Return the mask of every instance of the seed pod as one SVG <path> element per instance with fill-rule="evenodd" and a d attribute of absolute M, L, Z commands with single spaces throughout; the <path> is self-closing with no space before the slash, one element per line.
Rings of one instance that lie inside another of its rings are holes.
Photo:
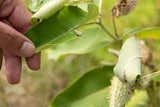
<path fill-rule="evenodd" d="M 109 107 L 124 107 L 125 105 L 129 100 L 132 96 L 133 91 L 132 91 L 131 87 L 127 84 L 120 81 L 117 77 L 113 77 L 111 84 L 110 95 L 110 102 Z"/>
<path fill-rule="evenodd" d="M 53 15 L 61 9 L 63 8 L 65 4 L 69 2 L 69 0 L 50 0 L 50 1 L 45 4 L 45 5 L 40 8 L 38 12 L 37 12 L 32 16 L 32 20 L 31 20 L 33 24 L 37 24 L 44 20 L 45 19 L 46 19 Z"/>
<path fill-rule="evenodd" d="M 131 11 L 133 10 L 137 3 L 137 0 L 117 0 L 119 1 L 117 5 L 113 7 L 112 12 L 113 16 L 118 16 L 116 17 L 126 15 Z"/>
<path fill-rule="evenodd" d="M 121 50 L 120 53 L 119 57 L 118 62 L 115 67 L 114 70 L 115 75 L 123 82 L 125 82 L 132 86 L 134 86 L 141 75 L 141 61 L 140 48 L 139 48 L 137 39 L 134 37 L 130 37 L 130 38 L 126 40 L 126 41 L 123 45 Z"/>

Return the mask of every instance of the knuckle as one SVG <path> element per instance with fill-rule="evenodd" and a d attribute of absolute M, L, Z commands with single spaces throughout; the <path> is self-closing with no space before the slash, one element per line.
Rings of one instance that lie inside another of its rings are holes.
<path fill-rule="evenodd" d="M 4 41 L 3 40 L 3 44 L 2 44 L 4 49 L 10 51 L 14 52 L 19 50 L 19 49 L 21 46 L 21 40 L 20 36 L 16 35 L 16 31 L 14 29 L 10 29 L 9 32 L 5 32 L 3 37 L 2 37 Z"/>

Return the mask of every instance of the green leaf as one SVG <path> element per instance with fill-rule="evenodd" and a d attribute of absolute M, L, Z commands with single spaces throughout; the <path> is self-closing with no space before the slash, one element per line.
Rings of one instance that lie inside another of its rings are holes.
<path fill-rule="evenodd" d="M 154 78 L 152 79 L 155 81 L 160 82 L 160 75 L 158 76 L 157 76 Z"/>
<path fill-rule="evenodd" d="M 106 95 L 109 95 L 109 91 L 108 88 L 105 88 L 105 89 L 95 92 L 95 93 L 88 96 L 81 100 L 79 100 L 75 102 L 72 104 L 71 103 L 71 107 L 108 107 L 108 96 Z"/>
<path fill-rule="evenodd" d="M 143 39 L 157 39 L 155 40 L 160 39 L 160 35 L 159 37 L 160 33 L 160 27 L 153 27 L 151 28 L 147 28 L 140 30 L 142 31 L 135 32 L 135 35 L 140 38 Z"/>
<path fill-rule="evenodd" d="M 96 26 L 91 26 L 85 29 L 86 30 L 79 31 L 82 35 L 81 37 L 73 38 L 72 39 L 65 42 L 60 43 L 54 46 L 54 49 L 50 50 L 49 53 L 51 53 L 49 57 L 50 58 L 56 60 L 60 58 L 62 56 L 70 54 L 84 54 L 90 52 L 94 50 L 96 50 L 96 49 L 101 47 L 102 48 L 108 44 L 111 43 L 112 39 L 108 36 L 105 33 L 99 26 L 95 25 Z M 73 36 L 75 34 L 72 34 L 72 38 Z M 67 36 L 68 35 L 64 36 L 67 37 Z M 71 35 L 70 36 L 71 38 Z"/>
<path fill-rule="evenodd" d="M 58 13 L 55 15 L 54 15 L 48 19 L 43 21 L 39 24 L 35 26 L 26 33 L 27 37 L 32 40 L 35 45 L 40 51 L 41 47 L 45 47 L 45 44 L 47 47 L 49 43 L 50 44 L 55 40 L 66 33 L 75 29 L 75 27 L 76 27 L 90 20 L 95 18 L 97 16 L 98 12 L 98 7 L 93 4 L 89 4 L 88 8 L 88 12 L 86 12 L 77 7 L 73 6 L 70 6 L 66 7 Z"/>
<path fill-rule="evenodd" d="M 123 35 L 126 35 L 124 36 L 134 35 L 138 38 L 143 39 L 151 39 L 160 40 L 160 35 L 159 37 L 160 33 L 160 27 L 148 27 L 146 28 L 140 28 L 134 29 L 130 31 L 129 31 Z"/>
<path fill-rule="evenodd" d="M 138 47 L 138 42 L 135 37 L 129 37 L 131 38 L 127 39 L 125 43 L 124 43 L 120 52 L 119 59 L 117 64 L 114 69 L 115 74 L 119 77 L 119 79 L 130 84 L 131 85 L 135 85 L 135 83 L 140 75 L 141 75 L 141 61 L 140 56 L 141 58 L 140 52 L 139 45 Z"/>
<path fill-rule="evenodd" d="M 110 79 L 112 78 L 113 74 L 112 72 L 113 66 L 103 66 L 105 67 L 95 69 L 88 72 L 81 77 L 77 80 L 69 87 L 67 88 L 54 99 L 51 104 L 50 107 L 107 107 L 107 95 L 108 97 L 107 89 L 103 89 L 110 85 Z"/>

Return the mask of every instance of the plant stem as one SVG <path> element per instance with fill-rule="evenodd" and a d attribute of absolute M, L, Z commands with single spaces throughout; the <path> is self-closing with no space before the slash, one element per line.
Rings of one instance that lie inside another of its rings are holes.
<path fill-rule="evenodd" d="M 104 32 L 105 30 L 106 35 L 107 33 L 109 37 L 110 36 L 113 40 L 117 41 L 118 40 L 114 35 L 113 36 L 111 32 L 110 34 L 110 31 L 103 25 L 101 21 L 100 20 L 97 24 L 103 29 Z"/>
<path fill-rule="evenodd" d="M 112 15 L 112 20 L 114 32 L 116 37 L 119 38 L 119 37 L 116 24 L 115 18 L 116 17 Z"/>
<path fill-rule="evenodd" d="M 155 72 L 142 76 L 141 80 L 142 79 L 143 79 L 146 80 L 144 79 L 152 80 L 157 77 L 160 76 L 160 71 L 156 71 L 158 72 Z"/>
<path fill-rule="evenodd" d="M 99 25 L 102 28 L 103 31 L 105 31 L 105 32 L 107 35 L 110 36 L 113 40 L 118 41 L 120 40 L 118 34 L 117 34 L 117 31 L 115 31 L 115 36 L 102 23 L 101 17 L 102 17 L 102 3 L 103 3 L 103 0 L 101 0 L 99 1 L 99 15 L 96 22 L 90 22 L 90 23 L 86 23 L 86 24 L 81 25 L 75 28 L 76 30 L 78 28 L 84 26 L 95 24 Z M 116 26 L 114 26 L 115 27 L 115 30 L 116 30 Z M 116 36 L 116 37 L 115 37 Z"/>
<path fill-rule="evenodd" d="M 98 5 L 99 9 L 99 14 L 101 15 L 102 14 L 102 10 L 103 0 L 99 0 L 99 7 Z"/>
<path fill-rule="evenodd" d="M 97 22 L 98 26 L 99 24 L 100 26 L 109 36 L 115 40 L 118 40 L 118 38 L 115 38 L 114 35 L 112 35 L 108 29 L 103 25 L 101 20 L 102 14 L 102 10 L 103 0 L 99 0 L 99 16 L 97 20 L 99 20 Z M 118 37 L 118 36 L 117 35 L 117 37 Z"/>
<path fill-rule="evenodd" d="M 99 25 L 105 32 L 106 34 L 110 36 L 113 40 L 117 41 L 118 39 L 111 34 L 110 32 L 101 22 L 97 21 L 98 22 L 91 22 L 83 24 L 75 28 L 76 29 L 81 28 L 79 27 L 87 26 L 95 24 Z M 98 18 L 98 20 L 99 20 L 99 19 Z"/>
<path fill-rule="evenodd" d="M 78 26 L 73 29 L 77 29 L 81 27 L 92 25 L 96 24 L 96 22 L 88 22 L 90 23 L 86 23 Z"/>
<path fill-rule="evenodd" d="M 108 51 L 117 57 L 119 57 L 120 53 L 118 50 L 113 49 L 109 48 Z"/>

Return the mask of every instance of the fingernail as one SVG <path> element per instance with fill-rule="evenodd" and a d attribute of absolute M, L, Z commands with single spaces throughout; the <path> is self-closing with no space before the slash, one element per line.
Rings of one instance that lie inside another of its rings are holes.
<path fill-rule="evenodd" d="M 28 42 L 24 42 L 21 48 L 20 47 L 20 52 L 21 56 L 27 57 L 31 57 L 35 52 L 35 48 L 34 45 Z"/>

